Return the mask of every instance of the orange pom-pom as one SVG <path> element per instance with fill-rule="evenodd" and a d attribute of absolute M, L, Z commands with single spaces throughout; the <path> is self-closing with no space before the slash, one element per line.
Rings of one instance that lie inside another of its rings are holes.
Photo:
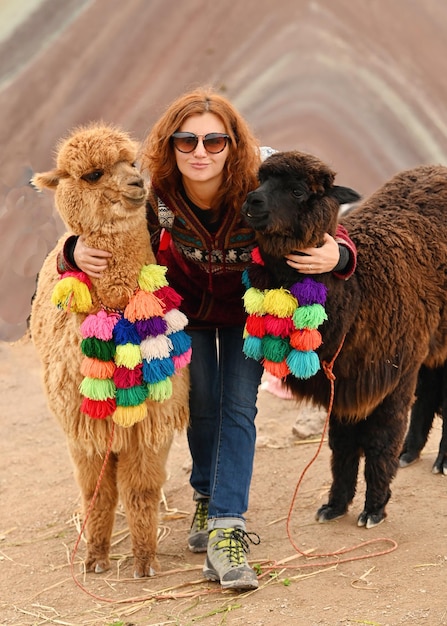
<path fill-rule="evenodd" d="M 112 361 L 103 361 L 96 358 L 88 357 L 84 357 L 81 363 L 80 370 L 83 376 L 91 378 L 104 379 L 112 378 L 116 367 L 115 363 Z"/>
<path fill-rule="evenodd" d="M 279 379 L 285 378 L 290 372 L 289 368 L 285 360 L 279 363 L 267 360 L 264 360 L 263 363 L 264 369 L 275 377 Z"/>
<path fill-rule="evenodd" d="M 299 351 L 307 351 L 316 350 L 320 346 L 322 342 L 322 338 L 321 334 L 318 330 L 314 329 L 301 329 L 292 333 L 290 337 L 290 343 L 292 347 Z"/>
<path fill-rule="evenodd" d="M 134 322 L 137 320 L 142 320 L 157 316 L 161 317 L 164 313 L 164 306 L 160 299 L 153 294 L 142 290 L 137 290 L 135 294 L 131 297 L 127 306 L 124 312 L 124 317 L 129 321 Z"/>

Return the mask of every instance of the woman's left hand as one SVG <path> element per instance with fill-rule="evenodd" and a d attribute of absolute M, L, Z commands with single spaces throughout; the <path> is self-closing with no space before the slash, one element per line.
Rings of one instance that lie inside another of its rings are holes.
<path fill-rule="evenodd" d="M 321 247 L 307 248 L 300 251 L 301 254 L 289 254 L 285 256 L 288 265 L 299 272 L 307 274 L 320 274 L 330 272 L 337 266 L 340 257 L 339 246 L 335 239 L 330 235 L 327 232 L 324 237 L 324 242 Z"/>

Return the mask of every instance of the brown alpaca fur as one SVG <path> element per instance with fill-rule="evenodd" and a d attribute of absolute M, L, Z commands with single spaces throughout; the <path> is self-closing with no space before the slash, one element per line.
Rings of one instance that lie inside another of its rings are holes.
<path fill-rule="evenodd" d="M 384 520 L 386 505 L 391 493 L 390 484 L 396 473 L 409 411 L 413 402 L 418 372 L 422 364 L 432 368 L 443 364 L 447 356 L 447 167 L 426 165 L 400 173 L 340 220 L 359 250 L 356 273 L 346 282 L 329 273 L 312 277 L 328 286 L 328 293 L 325 307 L 328 318 L 320 327 L 323 343 L 317 351 L 321 363 L 331 363 L 345 335 L 344 345 L 334 363 L 335 391 L 329 429 L 333 481 L 328 502 L 317 511 L 318 521 L 326 521 L 344 515 L 355 494 L 360 456 L 365 455 L 366 500 L 357 525 L 371 527 Z M 335 234 L 340 204 L 354 201 L 357 195 L 352 190 L 334 185 L 335 173 L 315 157 L 297 152 L 286 152 L 272 155 L 259 168 L 260 187 L 249 194 L 243 210 L 249 224 L 257 230 L 260 249 L 268 275 L 266 287 L 288 287 L 305 277 L 286 265 L 283 254 L 322 243 L 324 232 Z M 329 408 L 330 385 L 323 368 L 308 380 L 288 376 L 285 382 L 297 398 L 308 398 L 321 407 Z"/>
<path fill-rule="evenodd" d="M 137 286 L 137 277 L 142 265 L 156 263 L 150 244 L 145 215 L 146 191 L 144 181 L 135 166 L 138 146 L 129 136 L 118 129 L 98 124 L 76 130 L 58 146 L 56 169 L 35 175 L 32 182 L 37 187 L 54 189 L 56 206 L 70 233 L 66 233 L 46 259 L 40 272 L 30 320 L 31 335 L 44 367 L 44 383 L 49 405 L 64 430 L 82 497 L 84 515 L 91 501 L 109 443 L 113 423 L 111 419 L 92 419 L 80 412 L 81 400 L 79 386 L 83 377 L 80 372 L 81 354 L 79 326 L 87 315 L 59 310 L 51 301 L 52 291 L 59 278 L 56 268 L 56 256 L 68 234 L 82 235 L 88 245 L 110 251 L 112 256 L 100 279 L 92 279 L 92 314 L 103 306 L 122 311 Z M 165 479 L 165 464 L 174 432 L 187 426 L 189 382 L 188 373 L 186 368 L 172 377 L 173 393 L 171 398 L 161 403 L 148 400 L 148 416 L 128 429 L 115 424 L 111 453 L 102 478 L 98 495 L 86 524 L 87 546 L 86 571 L 101 572 L 110 568 L 109 552 L 116 507 L 120 498 L 125 508 L 132 541 L 135 577 L 149 576 L 158 565 L 156 559 L 158 519 L 161 489 Z"/>

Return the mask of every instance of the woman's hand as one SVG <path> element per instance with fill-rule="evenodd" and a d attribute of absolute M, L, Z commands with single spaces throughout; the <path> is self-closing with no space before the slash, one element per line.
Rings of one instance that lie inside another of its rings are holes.
<path fill-rule="evenodd" d="M 102 272 L 108 267 L 108 259 L 113 255 L 109 252 L 94 248 L 88 247 L 80 236 L 73 251 L 73 255 L 76 265 L 91 278 L 100 278 Z"/>
<path fill-rule="evenodd" d="M 299 272 L 307 274 L 318 274 L 330 272 L 337 266 L 340 258 L 340 253 L 338 244 L 332 236 L 326 233 L 324 237 L 324 242 L 321 247 L 307 248 L 300 251 L 303 254 L 291 254 L 284 256 L 287 260 L 287 264 Z"/>

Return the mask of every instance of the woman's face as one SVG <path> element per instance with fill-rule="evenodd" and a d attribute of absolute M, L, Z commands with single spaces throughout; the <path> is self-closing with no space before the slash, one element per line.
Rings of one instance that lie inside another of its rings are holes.
<path fill-rule="evenodd" d="M 229 152 L 228 142 L 224 149 L 220 152 L 216 153 L 207 152 L 202 142 L 202 138 L 209 133 L 221 133 L 225 134 L 226 130 L 223 123 L 219 117 L 212 113 L 208 112 L 205 113 L 192 115 L 186 119 L 178 130 L 181 132 L 190 132 L 200 137 L 196 147 L 191 152 L 185 153 L 180 151 L 174 147 L 174 150 L 177 166 L 184 179 L 191 183 L 208 182 L 215 181 L 217 187 L 221 184 L 223 168 Z"/>

